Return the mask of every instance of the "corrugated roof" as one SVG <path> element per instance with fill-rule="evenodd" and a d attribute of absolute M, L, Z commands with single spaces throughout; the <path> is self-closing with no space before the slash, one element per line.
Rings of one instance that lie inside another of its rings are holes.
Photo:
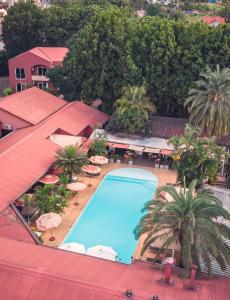
<path fill-rule="evenodd" d="M 37 124 L 55 112 L 62 107 L 66 105 L 65 101 L 46 92 L 36 87 L 32 87 L 21 92 L 13 94 L 9 96 L 3 98 L 0 102 L 0 108 L 15 116 L 28 122 L 33 125 Z"/>
<path fill-rule="evenodd" d="M 173 280 L 174 284 L 171 286 L 163 286 L 159 281 L 162 277 L 162 273 L 151 264 L 136 261 L 129 265 L 104 260 L 51 248 L 0 238 L 0 288 L 2 297 L 6 300 L 10 299 L 37 300 L 63 300 L 67 299 L 76 300 L 111 300 L 126 299 L 124 292 L 128 289 L 132 289 L 134 295 L 132 300 L 151 300 L 153 295 L 158 295 L 160 300 L 227 300 L 230 293 L 229 279 L 224 278 L 220 278 L 209 280 L 197 280 L 198 288 L 196 292 L 185 290 L 183 288 L 184 280 L 173 275 Z"/>
<path fill-rule="evenodd" d="M 168 139 L 175 135 L 183 135 L 184 131 L 185 125 L 188 121 L 187 119 L 175 118 L 171 117 L 155 116 L 154 116 L 152 120 L 151 127 L 151 135 L 155 137 L 164 138 Z"/>
<path fill-rule="evenodd" d="M 55 113 L 37 125 L 22 129 L 19 130 L 0 141 L 0 211 L 4 209 L 13 201 L 18 197 L 45 173 L 54 160 L 54 156 L 58 146 L 47 138 L 58 129 L 60 129 L 72 135 L 77 135 L 88 126 L 94 127 L 95 125 L 99 123 L 103 124 L 108 120 L 109 116 L 99 111 L 80 102 L 76 101 L 65 106 Z"/>
<path fill-rule="evenodd" d="M 151 134 L 153 137 L 166 138 L 166 139 L 170 138 L 175 135 L 179 135 L 177 136 L 183 135 L 186 123 L 188 123 L 188 119 L 177 118 L 160 116 L 154 116 L 152 120 L 151 129 Z M 218 144 L 225 146 L 230 147 L 230 135 L 229 135 L 219 138 L 218 140 Z"/>

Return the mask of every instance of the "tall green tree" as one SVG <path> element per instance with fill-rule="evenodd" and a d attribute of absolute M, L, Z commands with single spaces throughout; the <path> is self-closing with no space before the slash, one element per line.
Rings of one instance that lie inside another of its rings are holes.
<path fill-rule="evenodd" d="M 115 102 L 115 111 L 109 124 L 108 125 L 107 129 L 111 131 L 122 131 L 128 133 L 138 133 L 143 135 L 147 135 L 150 130 L 150 121 L 152 113 L 157 111 L 155 107 L 146 94 L 146 88 L 143 86 L 137 87 L 139 86 L 127 86 L 123 91 L 122 97 Z"/>
<path fill-rule="evenodd" d="M 17 55 L 34 47 L 38 46 L 42 46 L 44 43 L 43 29 L 45 25 L 45 20 L 43 10 L 42 10 L 32 3 L 21 3 L 13 6 L 8 10 L 8 14 L 4 19 L 2 33 L 6 51 L 8 58 L 11 58 Z"/>
<path fill-rule="evenodd" d="M 137 70 L 132 58 L 131 48 L 132 50 L 131 39 L 133 32 L 133 19 L 130 18 L 130 13 L 127 9 L 110 6 L 104 11 L 95 17 L 91 23 L 75 35 L 69 44 L 70 51 L 64 63 L 64 67 L 61 71 L 60 68 L 52 70 L 49 75 L 54 85 L 62 83 L 60 87 L 60 92 L 64 94 L 67 99 L 75 99 L 79 97 L 90 100 L 98 97 L 106 101 L 103 103 L 110 109 L 114 100 L 120 96 L 122 87 L 132 82 L 136 74 Z"/>
<path fill-rule="evenodd" d="M 197 181 L 197 186 L 200 187 L 206 179 L 211 183 L 215 182 L 219 166 L 220 166 L 220 160 L 226 155 L 225 151 L 223 147 L 217 145 L 214 138 L 210 138 L 202 137 L 200 129 L 187 125 L 183 136 L 176 136 L 172 137 L 169 141 L 174 147 L 174 153 L 172 156 L 177 173 L 177 182 L 188 187 L 195 178 Z"/>
<path fill-rule="evenodd" d="M 160 241 L 161 245 L 160 252 L 176 243 L 180 245 L 182 263 L 185 270 L 185 275 L 189 275 L 192 264 L 198 265 L 198 271 L 201 272 L 201 261 L 206 265 L 209 275 L 213 274 L 211 262 L 213 260 L 217 262 L 224 271 L 230 264 L 230 248 L 228 242 L 230 238 L 230 228 L 218 220 L 222 219 L 230 221 L 230 215 L 228 211 L 223 208 L 220 202 L 212 192 L 208 190 L 202 190 L 195 192 L 196 181 L 192 181 L 187 191 L 182 190 L 178 191 L 174 186 L 164 186 L 158 189 L 157 198 L 146 203 L 143 210 L 145 214 L 140 221 L 135 230 L 136 239 L 145 234 L 145 239 L 142 253 L 144 253 L 152 243 Z M 168 201 L 160 199 L 159 194 L 164 191 L 171 196 L 172 200 Z"/>
<path fill-rule="evenodd" d="M 158 3 L 151 3 L 147 6 L 146 11 L 147 15 L 150 16 L 155 16 L 166 17 L 166 13 L 165 12 L 162 8 L 162 7 L 163 6 Z"/>
<path fill-rule="evenodd" d="M 43 29 L 44 33 L 44 41 L 45 45 L 54 46 L 63 46 L 67 45 L 68 40 L 72 37 L 72 35 L 76 33 L 80 30 L 86 25 L 90 23 L 94 17 L 96 15 L 103 9 L 96 5 L 87 5 L 77 4 L 73 3 L 63 7 L 57 6 L 52 6 L 48 9 L 44 11 L 45 19 L 46 19 L 45 24 Z"/>
<path fill-rule="evenodd" d="M 194 83 L 194 87 L 189 90 L 189 95 L 184 105 L 187 106 L 190 114 L 190 122 L 196 126 L 200 127 L 203 132 L 209 135 L 222 136 L 230 134 L 230 69 L 228 68 L 220 69 L 218 64 L 215 71 L 212 71 L 209 67 L 207 71 L 200 74 L 200 79 Z"/>
<path fill-rule="evenodd" d="M 140 85 L 145 84 L 147 88 L 148 94 L 154 101 L 157 107 L 158 112 L 167 114 L 168 104 L 170 102 L 172 91 L 171 87 L 172 85 L 170 75 L 170 64 L 174 57 L 176 44 L 172 23 L 170 20 L 158 18 L 147 17 L 145 18 L 141 18 L 136 21 L 135 34 L 133 41 L 133 59 L 139 71 L 139 76 L 135 83 Z M 172 86 L 175 90 L 175 85 Z"/>
<path fill-rule="evenodd" d="M 86 154 L 79 152 L 75 146 L 70 145 L 58 150 L 56 154 L 56 157 L 55 166 L 64 170 L 65 174 L 69 176 L 69 181 L 72 181 L 74 172 L 79 173 L 81 172 L 81 167 L 87 164 L 88 164 L 88 159 L 86 155 Z"/>

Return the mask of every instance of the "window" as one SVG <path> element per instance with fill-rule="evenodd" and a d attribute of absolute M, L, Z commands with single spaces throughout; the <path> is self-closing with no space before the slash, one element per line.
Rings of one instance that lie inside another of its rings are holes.
<path fill-rule="evenodd" d="M 16 79 L 25 79 L 25 73 L 24 68 L 16 68 L 15 71 Z"/>
<path fill-rule="evenodd" d="M 26 84 L 24 83 L 17 83 L 16 86 L 16 91 L 18 92 L 22 91 L 26 89 Z"/>
<path fill-rule="evenodd" d="M 41 89 L 47 89 L 48 87 L 48 82 L 38 82 L 37 86 Z"/>
<path fill-rule="evenodd" d="M 44 76 L 46 75 L 47 69 L 46 67 L 38 67 L 37 70 L 37 75 Z"/>

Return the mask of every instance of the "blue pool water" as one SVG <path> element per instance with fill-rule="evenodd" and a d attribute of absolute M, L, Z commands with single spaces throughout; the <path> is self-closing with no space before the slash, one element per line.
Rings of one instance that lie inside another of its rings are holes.
<path fill-rule="evenodd" d="M 128 264 L 131 263 L 131 258 L 134 254 L 137 243 L 134 236 L 133 231 L 135 227 L 138 223 L 142 215 L 141 210 L 144 204 L 153 197 L 157 184 L 157 179 L 153 174 L 142 169 L 132 168 L 121 168 L 108 173 L 96 190 L 88 204 L 70 230 L 63 243 L 77 242 L 85 245 L 86 248 L 98 245 L 110 246 L 118 253 L 118 261 Z"/>

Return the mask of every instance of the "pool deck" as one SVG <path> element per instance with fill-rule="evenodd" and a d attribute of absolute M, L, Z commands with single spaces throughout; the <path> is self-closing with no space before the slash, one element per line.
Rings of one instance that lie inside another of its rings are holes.
<path fill-rule="evenodd" d="M 137 168 L 141 168 L 151 172 L 158 177 L 158 186 L 164 185 L 167 183 L 175 183 L 176 179 L 176 172 L 171 170 L 161 169 L 157 169 L 150 167 L 143 166 L 137 165 L 130 166 L 126 164 L 109 164 L 102 167 L 102 171 L 100 175 L 91 179 L 92 187 L 88 187 L 83 191 L 79 192 L 77 196 L 71 200 L 68 206 L 62 215 L 62 221 L 61 225 L 57 228 L 53 230 L 53 234 L 55 237 L 55 241 L 49 241 L 50 236 L 50 232 L 43 233 L 42 237 L 43 241 L 46 246 L 56 247 L 60 245 L 64 239 L 73 224 L 90 199 L 99 184 L 109 171 L 119 168 L 132 167 Z M 152 255 L 150 252 L 146 251 L 142 258 L 140 254 L 144 238 L 144 236 L 139 239 L 136 250 L 134 256 L 135 259 L 141 259 L 145 260 L 147 257 L 151 257 Z M 78 176 L 80 182 L 84 182 L 85 184 L 89 184 L 89 178 L 85 176 Z M 74 204 L 77 198 L 79 205 L 75 206 Z"/>

